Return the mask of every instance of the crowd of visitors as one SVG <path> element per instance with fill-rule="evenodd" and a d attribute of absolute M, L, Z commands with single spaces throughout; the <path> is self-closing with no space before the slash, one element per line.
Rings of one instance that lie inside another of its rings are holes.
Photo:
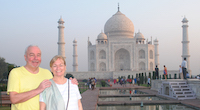
<path fill-rule="evenodd" d="M 89 88 L 90 89 L 94 90 L 96 86 L 97 79 L 94 77 L 93 78 L 89 78 L 87 84 Z"/>
<path fill-rule="evenodd" d="M 131 85 L 129 86 L 133 85 L 133 86 L 137 83 L 139 82 L 137 78 L 132 78 L 134 79 L 130 78 L 127 78 L 127 79 L 124 77 L 120 78 L 118 78 L 113 80 L 114 84 L 119 84 L 124 87 L 126 87 L 126 83 L 129 84 Z"/>

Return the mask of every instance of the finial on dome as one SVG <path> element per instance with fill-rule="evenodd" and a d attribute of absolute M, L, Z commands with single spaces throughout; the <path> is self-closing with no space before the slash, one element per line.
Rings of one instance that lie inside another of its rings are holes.
<path fill-rule="evenodd" d="M 120 11 L 119 8 L 119 2 L 118 5 L 118 13 Z"/>

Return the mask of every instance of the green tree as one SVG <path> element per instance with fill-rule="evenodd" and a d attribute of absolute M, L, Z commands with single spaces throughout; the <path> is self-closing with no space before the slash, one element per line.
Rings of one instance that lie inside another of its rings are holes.
<path fill-rule="evenodd" d="M 3 79 L 5 74 L 8 72 L 7 63 L 6 63 L 4 58 L 0 57 L 0 79 Z"/>
<path fill-rule="evenodd" d="M 18 67 L 16 65 L 7 63 L 8 67 L 8 72 L 7 72 L 2 76 L 7 79 L 9 74 L 12 69 Z"/>

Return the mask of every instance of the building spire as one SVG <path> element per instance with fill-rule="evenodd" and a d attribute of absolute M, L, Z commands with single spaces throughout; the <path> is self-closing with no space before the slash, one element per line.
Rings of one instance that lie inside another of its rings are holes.
<path fill-rule="evenodd" d="M 73 44 L 73 66 L 72 64 L 73 68 L 73 71 L 76 72 L 78 71 L 78 61 L 77 48 L 77 43 L 76 39 L 74 39 Z"/>
<path fill-rule="evenodd" d="M 58 47 L 58 55 L 60 55 L 64 57 L 65 58 L 66 58 L 65 53 L 65 46 L 64 33 L 64 27 L 65 29 L 64 25 L 64 21 L 61 17 L 58 21 L 58 43 L 57 41 Z"/>
<path fill-rule="evenodd" d="M 120 11 L 119 8 L 119 2 L 118 5 L 118 13 Z"/>

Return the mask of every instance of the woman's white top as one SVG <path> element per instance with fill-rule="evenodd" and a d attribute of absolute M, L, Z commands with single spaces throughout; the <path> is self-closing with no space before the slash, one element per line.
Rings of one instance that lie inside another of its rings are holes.
<path fill-rule="evenodd" d="M 69 81 L 70 85 L 70 95 L 69 99 L 68 110 L 78 110 L 78 100 L 82 98 L 81 97 L 78 87 L 78 86 L 71 83 L 71 80 L 68 80 L 67 81 L 65 84 L 56 84 L 56 85 L 60 92 L 62 96 L 65 103 L 65 109 L 66 109 L 68 97 L 68 81 Z M 40 94 L 40 102 L 44 102 L 43 99 L 42 94 Z"/>

